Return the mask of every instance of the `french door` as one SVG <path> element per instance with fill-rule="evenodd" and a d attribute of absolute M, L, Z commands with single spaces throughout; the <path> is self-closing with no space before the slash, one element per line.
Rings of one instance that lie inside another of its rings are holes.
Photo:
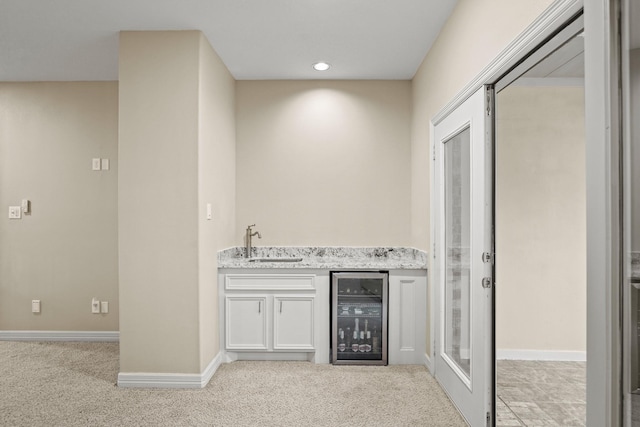
<path fill-rule="evenodd" d="M 435 376 L 469 424 L 473 426 L 491 425 L 493 420 L 494 372 L 493 343 L 493 155 L 492 120 L 492 89 L 484 86 L 434 127 L 434 211 L 434 299 L 436 308 L 434 349 L 435 357 Z"/>

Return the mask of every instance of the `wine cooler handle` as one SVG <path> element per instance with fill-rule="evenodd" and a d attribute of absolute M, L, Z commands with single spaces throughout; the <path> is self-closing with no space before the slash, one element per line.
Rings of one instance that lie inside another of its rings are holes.
<path fill-rule="evenodd" d="M 280 303 L 280 313 L 282 313 L 283 302 L 281 300 Z"/>

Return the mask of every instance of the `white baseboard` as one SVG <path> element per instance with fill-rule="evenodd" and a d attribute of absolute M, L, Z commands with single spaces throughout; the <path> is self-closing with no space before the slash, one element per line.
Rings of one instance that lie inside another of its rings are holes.
<path fill-rule="evenodd" d="M 204 388 L 217 370 L 222 362 L 222 353 L 218 353 L 203 372 L 199 374 L 156 373 L 118 373 L 118 387 L 132 388 Z"/>
<path fill-rule="evenodd" d="M 433 374 L 431 359 L 428 354 L 425 353 L 423 356 L 423 363 L 429 371 L 429 372 Z"/>
<path fill-rule="evenodd" d="M 222 363 L 223 357 L 222 352 L 218 352 L 218 353 L 211 361 L 207 367 L 202 374 L 201 388 L 204 388 L 209 382 L 215 373 Z"/>
<path fill-rule="evenodd" d="M 499 360 L 529 360 L 552 361 L 586 361 L 586 351 L 557 351 L 535 350 L 513 350 L 496 350 L 496 358 Z"/>
<path fill-rule="evenodd" d="M 98 342 L 119 342 L 119 331 L 29 331 L 25 330 L 9 331 L 0 331 L 0 341 L 75 341 Z"/>

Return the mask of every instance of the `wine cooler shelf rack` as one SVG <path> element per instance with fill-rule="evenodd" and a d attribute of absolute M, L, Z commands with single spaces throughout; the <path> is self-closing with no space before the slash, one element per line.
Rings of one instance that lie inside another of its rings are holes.
<path fill-rule="evenodd" d="M 379 318 L 381 314 L 382 310 L 382 303 L 352 303 L 348 304 L 339 304 L 338 309 L 338 318 L 349 318 L 362 317 Z"/>
<path fill-rule="evenodd" d="M 362 299 L 371 298 L 378 299 L 382 297 L 377 293 L 373 292 L 363 292 L 361 293 L 340 293 L 338 294 L 339 298 L 347 298 L 345 299 L 354 298 Z"/>

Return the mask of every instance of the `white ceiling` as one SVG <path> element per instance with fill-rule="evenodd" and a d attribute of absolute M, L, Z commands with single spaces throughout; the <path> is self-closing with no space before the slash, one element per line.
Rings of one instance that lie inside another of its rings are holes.
<path fill-rule="evenodd" d="M 0 0 L 0 81 L 118 80 L 118 31 L 126 30 L 201 30 L 205 35 L 236 79 L 411 79 L 458 0 L 90 0 Z M 332 63 L 332 68 L 323 74 L 313 70 L 310 64 L 322 60 Z"/>

